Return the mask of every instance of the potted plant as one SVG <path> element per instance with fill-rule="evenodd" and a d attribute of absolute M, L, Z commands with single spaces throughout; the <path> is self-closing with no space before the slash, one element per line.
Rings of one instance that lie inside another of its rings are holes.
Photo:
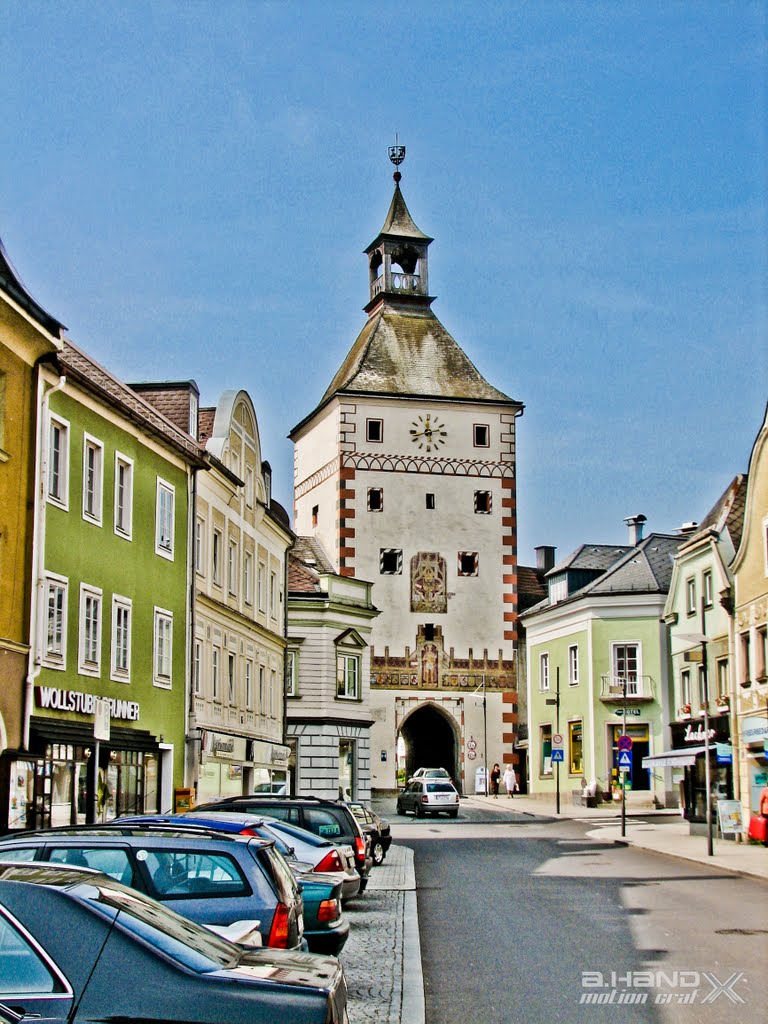
<path fill-rule="evenodd" d="M 678 710 L 678 718 L 683 719 L 689 719 L 691 716 L 691 707 L 690 703 L 681 706 Z"/>
<path fill-rule="evenodd" d="M 728 711 L 730 706 L 730 698 L 726 695 L 722 695 L 717 697 L 715 702 L 719 713 L 724 713 Z"/>

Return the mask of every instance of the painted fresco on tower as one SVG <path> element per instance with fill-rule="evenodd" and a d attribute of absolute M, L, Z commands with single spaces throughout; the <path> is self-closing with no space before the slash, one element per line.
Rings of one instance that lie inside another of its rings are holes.
<path fill-rule="evenodd" d="M 411 612 L 447 613 L 446 562 L 438 552 L 419 552 L 411 558 Z"/>

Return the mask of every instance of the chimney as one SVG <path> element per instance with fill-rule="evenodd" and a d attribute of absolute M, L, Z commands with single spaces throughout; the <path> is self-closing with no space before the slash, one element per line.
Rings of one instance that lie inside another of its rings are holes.
<path fill-rule="evenodd" d="M 642 541 L 644 525 L 648 518 L 641 514 L 637 514 L 623 519 L 629 530 L 629 542 L 631 546 L 636 546 Z"/>
<path fill-rule="evenodd" d="M 697 521 L 690 521 L 682 524 L 678 531 L 684 536 L 689 536 L 696 532 L 698 525 Z"/>
<path fill-rule="evenodd" d="M 536 556 L 536 567 L 538 571 L 545 573 L 552 569 L 555 563 L 555 557 L 556 547 L 552 546 L 539 546 L 535 548 Z"/>

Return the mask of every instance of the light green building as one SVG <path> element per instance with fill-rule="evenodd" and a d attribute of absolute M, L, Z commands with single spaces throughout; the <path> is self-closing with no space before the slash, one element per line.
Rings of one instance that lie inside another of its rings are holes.
<path fill-rule="evenodd" d="M 655 533 L 642 540 L 643 516 L 630 518 L 630 543 L 626 545 L 583 545 L 547 573 L 548 597 L 521 616 L 527 635 L 527 699 L 529 734 L 528 763 L 529 792 L 554 799 L 559 781 L 561 800 L 568 803 L 588 786 L 602 794 L 603 799 L 619 798 L 619 738 L 623 733 L 631 738 L 626 777 L 627 797 L 631 803 L 666 805 L 674 798 L 665 788 L 664 776 L 642 768 L 642 757 L 667 747 L 670 715 L 668 642 L 662 616 L 679 537 Z"/>
<path fill-rule="evenodd" d="M 172 806 L 174 788 L 183 786 L 185 733 L 189 694 L 190 518 L 195 472 L 206 464 L 195 440 L 68 341 L 58 358 L 46 365 L 33 561 L 32 667 L 24 694 L 25 758 L 18 758 L 13 780 L 11 828 L 54 825 L 105 819 L 124 812 L 165 810 Z M 96 699 L 105 697 L 109 739 L 94 740 L 95 714 L 105 708 Z"/>

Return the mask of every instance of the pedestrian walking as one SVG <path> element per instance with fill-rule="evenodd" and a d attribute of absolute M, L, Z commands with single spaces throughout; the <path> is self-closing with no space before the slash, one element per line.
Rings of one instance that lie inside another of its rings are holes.
<path fill-rule="evenodd" d="M 512 765 L 508 763 L 503 776 L 503 780 L 506 791 L 509 798 L 513 798 L 514 792 L 517 786 L 516 774 Z"/>
<path fill-rule="evenodd" d="M 495 799 L 498 799 L 499 788 L 501 776 L 501 772 L 499 764 L 495 763 L 491 772 L 490 777 L 491 791 Z"/>

